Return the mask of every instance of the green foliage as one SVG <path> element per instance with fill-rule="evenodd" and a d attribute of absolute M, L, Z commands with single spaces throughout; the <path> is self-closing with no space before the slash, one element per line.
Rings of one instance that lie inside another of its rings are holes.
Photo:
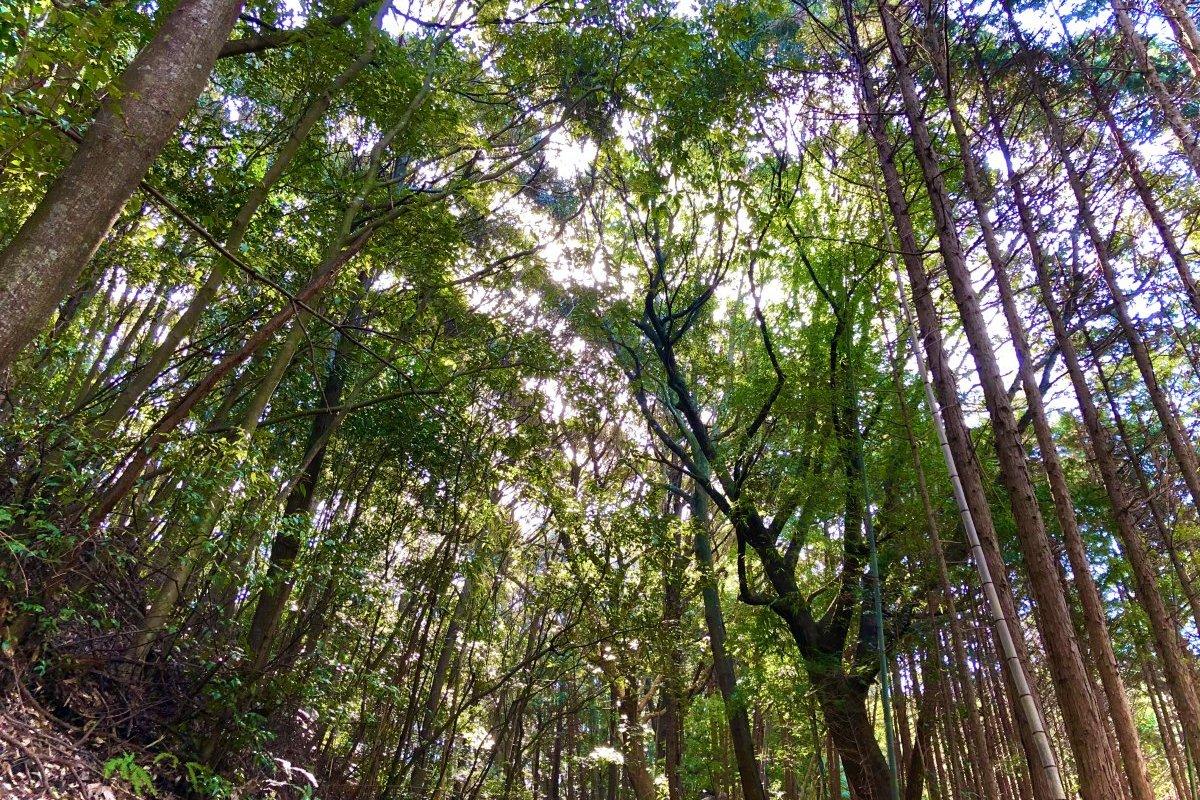
<path fill-rule="evenodd" d="M 941 691 L 945 618 L 928 526 L 943 539 L 953 592 L 977 594 L 948 477 L 896 298 L 894 223 L 846 52 L 841 3 L 618 1 L 391 4 L 380 31 L 362 2 L 246 3 L 236 38 L 304 28 L 284 45 L 219 61 L 203 96 L 145 178 L 176 207 L 136 193 L 44 331 L 0 385 L 0 603 L 6 659 L 27 649 L 35 688 L 84 720 L 111 714 L 122 733 L 164 752 L 146 767 L 130 752 L 105 762 L 103 773 L 150 797 L 171 778 L 197 796 L 544 798 L 550 776 L 620 793 L 639 753 L 658 792 L 668 776 L 666 718 L 679 725 L 682 796 L 738 792 L 727 714 L 747 710 L 767 751 L 769 790 L 828 768 L 823 700 L 876 713 L 878 664 L 860 515 L 870 513 L 879 537 L 886 644 L 906 690 Z M 922 32 L 935 8 L 905 8 L 903 32 L 970 268 L 990 318 L 993 288 L 957 147 L 975 146 L 1037 356 L 1058 352 L 1031 274 L 981 78 L 986 75 L 1022 171 L 1089 376 L 1102 375 L 1128 485 L 1147 495 L 1145 537 L 1160 551 L 1161 585 L 1184 620 L 1200 525 L 1182 495 L 1147 388 L 1122 341 L 1030 92 L 1043 86 L 1066 117 L 1123 281 L 1139 289 L 1138 313 L 1166 391 L 1190 425 L 1200 411 L 1192 317 L 1084 81 L 1094 71 L 1188 254 L 1194 251 L 1195 184 L 1173 152 L 1152 89 L 1109 24 L 1107 3 L 1088 0 L 1067 14 L 1074 50 L 1043 3 L 1020 4 L 1019 19 L 1039 26 L 1038 50 L 1022 54 L 1004 20 L 968 2 L 946 26 L 944 50 L 973 141 L 958 143 Z M 59 173 L 94 111 L 171 4 L 30 0 L 0 7 L 0 242 L 8 242 Z M 974 380 L 954 298 L 942 286 L 933 207 L 902 117 L 874 5 L 853 3 L 889 115 L 885 125 L 961 392 L 1003 557 L 1025 615 L 1025 555 L 992 447 L 993 431 Z M 1057 445 L 1156 782 L 1171 779 L 1140 666 L 1152 640 L 1114 533 L 1109 500 L 1054 359 L 1046 372 Z M 1187 65 L 1172 37 L 1154 34 L 1149 53 L 1187 118 L 1196 116 Z M 706 598 L 720 607 L 738 686 L 728 706 L 715 682 Z M 275 313 L 297 313 L 243 361 L 219 371 Z M 346 260 L 303 309 L 291 303 L 323 263 Z M 1052 520 L 1052 500 L 1030 448 L 1037 500 Z M 972 670 L 991 681 L 983 640 L 972 638 Z M 996 762 L 1017 771 L 1024 757 L 1001 740 Z M 203 395 L 178 425 L 170 413 L 194 391 Z M 697 535 L 714 552 L 711 572 L 697 564 Z M 227 241 L 242 264 L 227 263 L 211 242 Z M 1008 366 L 1007 331 L 988 329 Z M 963 604 L 961 622 L 978 633 L 975 605 Z M 150 383 L 124 407 L 122 397 L 146 373 Z M 838 680 L 858 691 L 827 695 Z"/>
<path fill-rule="evenodd" d="M 105 762 L 103 766 L 103 774 L 106 779 L 117 777 L 129 784 L 134 795 L 138 797 L 152 797 L 157 795 L 154 783 L 154 777 L 148 770 L 137 763 L 134 753 L 124 753 Z"/>
<path fill-rule="evenodd" d="M 234 787 L 229 780 L 215 773 L 208 767 L 198 762 L 190 761 L 183 765 L 187 782 L 190 789 L 201 797 L 216 800 L 223 800 L 233 795 Z"/>

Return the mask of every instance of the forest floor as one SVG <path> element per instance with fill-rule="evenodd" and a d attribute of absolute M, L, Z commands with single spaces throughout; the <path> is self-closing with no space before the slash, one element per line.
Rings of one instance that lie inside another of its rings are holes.
<path fill-rule="evenodd" d="M 37 685 L 26 678 L 14 680 L 11 670 L 5 670 L 3 695 L 0 699 L 0 798 L 19 800 L 61 799 L 66 800 L 127 800 L 152 796 L 161 800 L 172 800 L 179 796 L 163 789 L 162 780 L 170 770 L 159 770 L 155 765 L 169 766 L 146 749 L 117 734 L 112 726 L 113 718 L 104 713 L 88 714 L 87 710 L 101 710 L 106 704 L 99 684 L 80 682 L 72 687 L 68 705 L 61 711 L 53 711 L 28 688 Z M 73 721 L 60 717 L 68 707 Z"/>
<path fill-rule="evenodd" d="M 14 661 L 0 662 L 0 800 L 179 800 L 186 797 L 219 797 L 237 800 L 308 797 L 317 783 L 313 775 L 277 757 L 271 770 L 254 769 L 237 784 L 173 753 L 181 751 L 162 712 L 173 699 L 150 690 L 144 681 L 128 681 L 89 665 L 88 658 L 69 661 L 70 671 L 39 676 L 27 666 L 14 670 Z"/>
<path fill-rule="evenodd" d="M 88 729 L 81 730 L 51 715 L 23 690 L 11 691 L 0 707 L 0 797 L 22 800 L 37 798 L 84 798 L 88 800 L 124 800 L 141 796 L 133 791 L 133 785 L 118 774 L 120 756 L 110 756 L 115 744 L 118 749 L 127 750 L 117 741 L 95 736 Z"/>

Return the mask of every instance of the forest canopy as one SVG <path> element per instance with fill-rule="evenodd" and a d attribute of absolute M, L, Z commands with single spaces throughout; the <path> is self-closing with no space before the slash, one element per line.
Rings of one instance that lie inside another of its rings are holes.
<path fill-rule="evenodd" d="M 13 0 L 0 11 L 0 797 L 321 798 L 328 800 L 1178 800 L 1200 797 L 1200 285 L 1200 6 L 1189 0 L 160 0 Z"/>

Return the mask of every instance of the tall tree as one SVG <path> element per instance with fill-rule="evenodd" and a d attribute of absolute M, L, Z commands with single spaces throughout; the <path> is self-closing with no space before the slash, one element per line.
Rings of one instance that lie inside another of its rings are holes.
<path fill-rule="evenodd" d="M 77 150 L 10 243 L 0 253 L 0 299 L 7 310 L 0 322 L 0 370 L 6 370 L 20 351 L 49 320 L 55 307 L 69 292 L 143 177 L 204 89 L 217 56 L 233 28 L 243 0 L 182 0 L 168 15 L 152 39 L 112 86 Z"/>

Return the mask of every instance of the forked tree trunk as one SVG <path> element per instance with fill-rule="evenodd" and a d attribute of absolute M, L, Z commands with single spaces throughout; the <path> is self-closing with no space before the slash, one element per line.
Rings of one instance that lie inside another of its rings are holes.
<path fill-rule="evenodd" d="M 206 85 L 219 52 L 235 24 L 243 0 L 182 0 L 117 82 L 84 137 L 76 153 L 0 257 L 0 373 L 7 369 L 21 348 L 32 340 L 73 286 L 125 204 Z"/>

